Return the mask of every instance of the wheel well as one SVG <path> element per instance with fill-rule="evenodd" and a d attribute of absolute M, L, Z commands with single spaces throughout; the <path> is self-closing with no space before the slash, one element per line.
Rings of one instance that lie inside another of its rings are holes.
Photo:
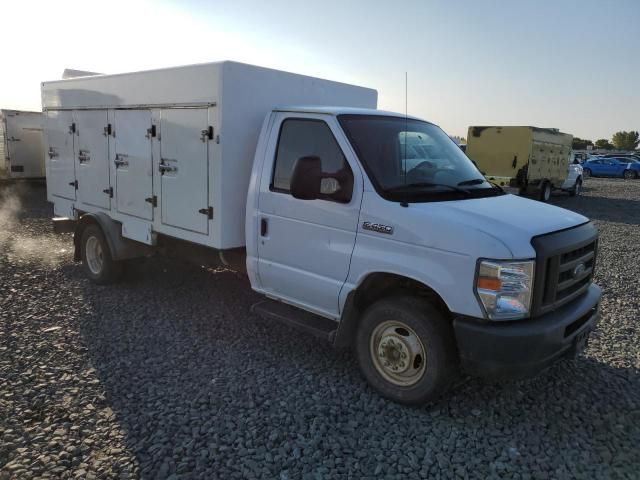
<path fill-rule="evenodd" d="M 338 330 L 334 340 L 335 345 L 342 348 L 350 346 L 354 337 L 360 317 L 366 308 L 380 299 L 399 294 L 413 295 L 427 299 L 444 314 L 446 318 L 451 318 L 451 314 L 445 302 L 435 291 L 426 285 L 416 280 L 396 274 L 380 272 L 369 274 L 359 286 L 348 295 Z"/>

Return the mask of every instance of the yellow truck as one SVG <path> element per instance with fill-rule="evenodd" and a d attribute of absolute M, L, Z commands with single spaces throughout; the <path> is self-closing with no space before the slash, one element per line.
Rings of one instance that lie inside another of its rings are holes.
<path fill-rule="evenodd" d="M 466 153 L 469 158 L 474 161 L 479 169 L 487 179 L 504 187 L 515 189 L 521 194 L 535 195 L 539 200 L 548 201 L 553 189 L 560 189 L 567 178 L 568 164 L 572 146 L 573 137 L 556 129 L 527 126 L 471 126 L 468 131 Z"/>

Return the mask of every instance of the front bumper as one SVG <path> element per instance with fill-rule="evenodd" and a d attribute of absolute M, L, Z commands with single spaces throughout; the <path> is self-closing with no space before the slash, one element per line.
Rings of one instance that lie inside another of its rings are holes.
<path fill-rule="evenodd" d="M 461 316 L 455 318 L 453 324 L 463 371 L 472 375 L 491 378 L 518 378 L 534 375 L 562 357 L 574 354 L 584 346 L 584 341 L 589 332 L 594 329 L 599 317 L 598 305 L 601 295 L 601 289 L 593 283 L 585 293 L 571 302 L 553 311 L 536 318 L 501 323 Z"/>

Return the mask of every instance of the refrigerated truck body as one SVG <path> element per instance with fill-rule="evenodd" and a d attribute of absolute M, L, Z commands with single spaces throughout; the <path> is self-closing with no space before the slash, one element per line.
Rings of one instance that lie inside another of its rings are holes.
<path fill-rule="evenodd" d="M 161 253 L 187 255 L 201 263 L 218 261 L 248 275 L 252 288 L 265 298 L 251 308 L 258 315 L 286 322 L 340 346 L 354 346 L 365 378 L 381 393 L 399 402 L 417 403 L 436 398 L 452 384 L 460 371 L 491 377 L 528 375 L 565 356 L 581 351 L 597 321 L 600 289 L 591 282 L 597 243 L 597 230 L 587 218 L 575 213 L 505 193 L 489 184 L 472 163 L 438 126 L 414 117 L 377 110 L 376 90 L 232 62 L 222 62 L 158 70 L 42 83 L 47 153 L 47 196 L 54 206 L 55 225 L 73 229 L 76 256 L 90 280 L 103 284 L 117 280 L 127 259 Z M 411 159 L 407 158 L 407 139 L 411 139 Z"/>

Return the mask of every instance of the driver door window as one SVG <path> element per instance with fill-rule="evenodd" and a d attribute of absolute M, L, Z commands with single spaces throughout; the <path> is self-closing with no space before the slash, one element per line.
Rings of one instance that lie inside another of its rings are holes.
<path fill-rule="evenodd" d="M 341 172 L 347 172 L 353 177 L 351 170 L 340 147 L 327 124 L 321 120 L 295 119 L 284 120 L 281 126 L 270 188 L 273 192 L 289 193 L 291 176 L 297 160 L 302 157 L 309 156 L 318 156 L 321 160 L 322 172 L 328 174 L 335 174 Z"/>

